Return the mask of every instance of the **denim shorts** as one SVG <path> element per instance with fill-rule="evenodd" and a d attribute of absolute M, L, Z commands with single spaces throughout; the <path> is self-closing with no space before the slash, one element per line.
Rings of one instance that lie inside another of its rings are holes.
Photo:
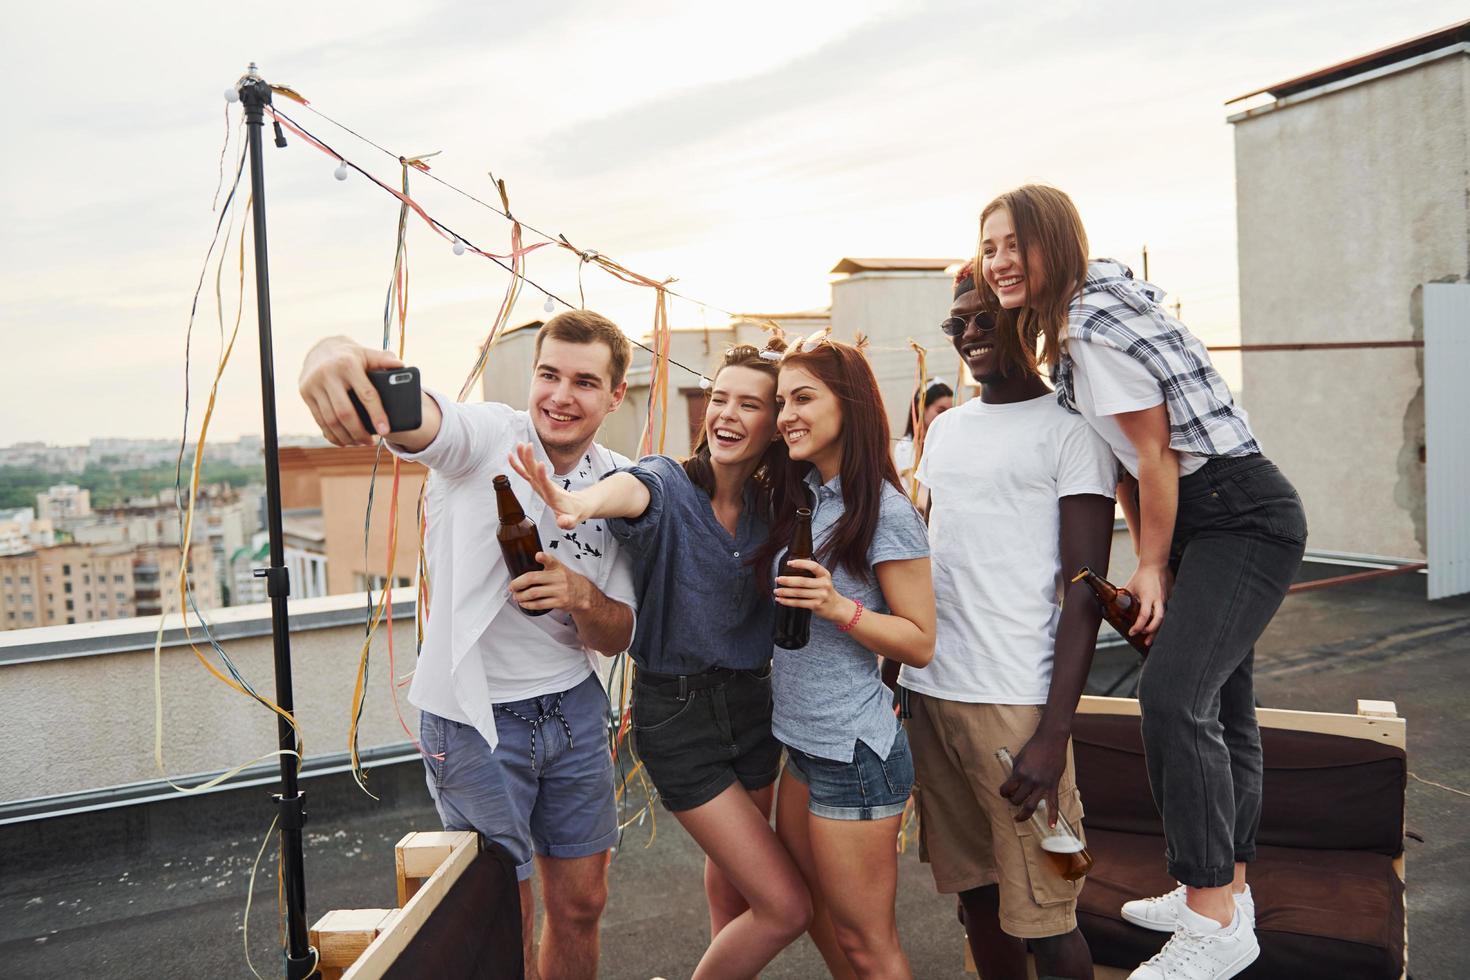
<path fill-rule="evenodd" d="M 900 727 L 886 759 L 880 758 L 874 750 L 860 740 L 855 744 L 853 761 L 847 763 L 821 758 L 788 746 L 789 772 L 808 787 L 810 813 L 827 818 L 846 820 L 878 820 L 903 814 L 912 790 L 915 774 L 907 733 Z"/>
<path fill-rule="evenodd" d="M 635 675 L 631 708 L 635 749 L 667 810 L 689 810 L 709 802 L 737 781 L 751 792 L 773 784 L 779 772 L 781 745 L 771 733 L 772 702 L 769 667 L 760 672 L 716 669 L 680 680 L 640 671 Z"/>
<path fill-rule="evenodd" d="M 516 862 L 519 881 L 532 876 L 534 854 L 563 859 L 592 856 L 616 845 L 618 833 L 613 771 L 608 739 L 609 700 L 596 675 L 590 675 L 577 686 L 564 692 L 494 706 L 498 744 L 493 751 L 476 728 L 423 711 L 420 722 L 428 787 L 446 830 L 472 830 L 505 847 Z"/>

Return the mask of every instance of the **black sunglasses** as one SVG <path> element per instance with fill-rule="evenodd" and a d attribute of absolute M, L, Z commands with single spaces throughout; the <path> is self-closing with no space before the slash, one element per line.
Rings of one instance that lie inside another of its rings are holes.
<path fill-rule="evenodd" d="M 973 323 L 977 332 L 986 333 L 993 331 L 997 325 L 993 315 L 983 309 L 967 317 L 952 316 L 941 322 L 940 329 L 946 335 L 952 338 L 963 336 L 969 325 Z"/>

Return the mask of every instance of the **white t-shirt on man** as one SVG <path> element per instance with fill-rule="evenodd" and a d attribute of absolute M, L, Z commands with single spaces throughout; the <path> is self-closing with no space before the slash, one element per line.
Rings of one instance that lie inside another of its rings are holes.
<path fill-rule="evenodd" d="M 1044 704 L 1049 691 L 1064 572 L 1060 567 L 1060 498 L 1071 495 L 1094 494 L 1112 498 L 1117 480 L 1117 465 L 1108 446 L 1081 417 L 1065 410 L 1051 393 L 1024 402 L 990 405 L 976 398 L 940 415 L 930 427 L 916 477 L 931 491 L 929 534 L 937 611 L 936 649 L 927 668 L 902 667 L 900 682 L 911 690 L 952 701 L 1017 705 Z"/>
<path fill-rule="evenodd" d="M 1138 474 L 1138 454 L 1114 415 L 1151 408 L 1165 401 L 1159 382 L 1144 365 L 1124 352 L 1100 343 L 1091 343 L 1074 338 L 1068 342 L 1067 351 L 1074 363 L 1073 379 L 1074 395 L 1077 409 L 1106 441 L 1125 468 L 1136 478 Z M 1207 462 L 1206 456 L 1178 451 L 1179 476 L 1183 477 L 1196 471 Z M 1245 411 L 1237 406 L 1236 411 L 1245 420 Z"/>
<path fill-rule="evenodd" d="M 508 465 L 507 457 L 519 442 L 530 443 L 537 459 L 551 467 L 528 413 L 495 402 L 459 404 L 431 391 L 444 418 L 434 442 L 417 454 L 390 447 L 401 458 L 426 464 L 432 472 L 426 489 L 426 551 L 431 591 L 427 629 L 408 699 L 416 706 L 444 718 L 475 726 L 493 749 L 498 744 L 492 705 L 565 691 L 581 682 L 592 671 L 595 655 L 582 644 L 570 615 L 555 610 L 536 618 L 521 613 L 506 588 L 510 579 L 496 535 L 499 520 L 492 478 L 505 474 L 525 514 L 537 524 L 544 550 L 597 586 L 607 597 L 637 610 L 630 561 L 601 519 L 588 520 L 569 533 L 557 529 L 552 511 Z M 629 461 L 594 442 L 569 473 L 555 477 L 572 490 L 587 486 Z"/>
<path fill-rule="evenodd" d="M 506 611 L 494 618 L 476 645 L 483 661 L 492 702 L 506 703 L 568 690 L 582 681 L 592 668 L 570 613 L 554 609 L 539 617 L 527 616 L 507 597 Z M 536 524 L 543 549 L 567 567 L 597 582 L 597 568 L 609 555 L 611 537 L 602 518 L 585 521 L 570 531 L 560 529 L 554 511 L 544 507 Z M 553 475 L 556 482 L 568 490 L 577 491 L 599 482 L 589 457 L 602 448 L 594 446 L 569 473 Z M 610 596 L 632 606 L 634 591 L 630 569 L 625 561 L 615 568 L 607 583 Z M 524 509 L 528 503 L 525 491 L 516 494 Z"/>

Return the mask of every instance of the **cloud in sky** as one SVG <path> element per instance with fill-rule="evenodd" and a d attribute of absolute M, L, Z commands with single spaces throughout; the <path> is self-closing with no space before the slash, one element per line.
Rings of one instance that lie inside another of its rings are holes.
<path fill-rule="evenodd" d="M 0 157 L 0 258 L 5 296 L 0 325 L 17 371 L 0 395 L 7 439 L 77 443 L 94 436 L 166 437 L 182 418 L 183 326 L 213 218 L 209 212 L 226 125 L 222 92 L 253 57 L 269 79 L 294 84 L 326 112 L 399 152 L 445 151 L 433 173 L 493 200 L 487 169 L 508 180 L 516 214 L 652 275 L 678 275 L 681 290 L 722 308 L 780 310 L 825 304 L 828 268 L 844 254 L 960 255 L 973 247 L 975 212 L 994 192 L 1029 178 L 1053 181 L 1078 199 L 1096 251 L 1132 261 L 1147 241 L 1154 278 L 1184 302 L 1185 318 L 1205 337 L 1231 337 L 1236 323 L 1233 149 L 1223 99 L 1453 21 L 1463 15 L 1454 2 L 1189 5 L 1144 3 L 989 6 L 889 2 L 745 3 L 737 9 L 641 0 L 613 8 L 589 3 L 304 6 L 247 20 L 230 9 L 166 0 L 106 8 L 66 1 L 11 10 L 0 53 L 21 88 L 7 106 L 7 153 Z M 309 343 L 331 332 L 378 339 L 397 205 L 362 179 L 334 182 L 331 161 L 294 138 L 286 151 L 266 146 L 278 400 L 283 431 L 308 431 L 309 415 L 294 394 L 296 370 Z M 456 257 L 418 224 L 411 228 L 410 356 L 440 387 L 458 387 L 504 288 L 504 275 L 484 261 Z M 254 330 L 248 289 L 246 319 L 212 432 L 226 438 L 259 429 Z M 419 177 L 414 191 L 436 215 L 489 249 L 507 245 L 505 222 Z M 589 275 L 588 301 L 638 334 L 652 308 L 647 293 Z M 385 180 L 396 181 L 397 164 L 302 110 L 292 115 Z M 563 295 L 576 294 L 576 262 L 548 249 L 530 257 L 530 273 Z M 196 326 L 194 384 L 208 383 L 220 332 L 211 309 Z M 676 303 L 675 323 L 719 322 L 719 315 Z M 540 315 L 540 296 L 526 296 L 517 318 Z M 233 252 L 225 272 L 227 304 L 232 298 Z"/>

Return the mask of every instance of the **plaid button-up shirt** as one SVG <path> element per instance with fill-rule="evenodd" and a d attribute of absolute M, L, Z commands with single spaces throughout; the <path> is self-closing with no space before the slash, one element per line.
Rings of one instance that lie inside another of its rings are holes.
<path fill-rule="evenodd" d="M 1171 449 L 1209 457 L 1250 455 L 1262 451 L 1222 379 L 1212 365 L 1205 346 L 1178 321 L 1164 313 L 1159 304 L 1165 294 L 1150 283 L 1134 279 L 1129 268 L 1111 259 L 1091 260 L 1083 290 L 1072 303 L 1069 316 L 1068 343 L 1084 342 L 1104 345 L 1123 352 L 1141 363 L 1160 383 L 1169 416 Z M 1060 404 L 1076 413 L 1072 358 L 1064 352 L 1050 373 Z"/>

